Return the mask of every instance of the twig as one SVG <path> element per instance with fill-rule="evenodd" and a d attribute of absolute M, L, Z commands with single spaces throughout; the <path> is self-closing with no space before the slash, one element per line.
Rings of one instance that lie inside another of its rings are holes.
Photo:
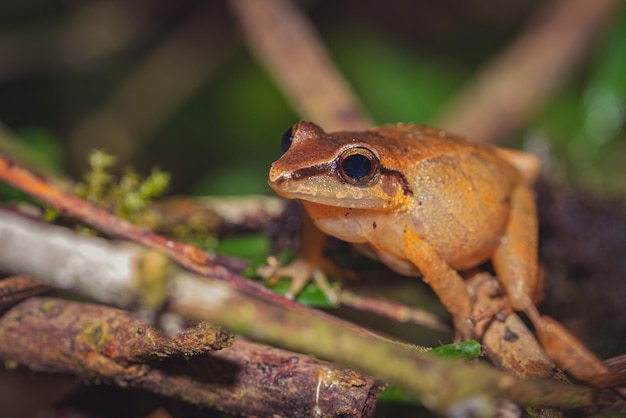
<path fill-rule="evenodd" d="M 601 29 L 621 3 L 619 0 L 562 0 L 549 3 L 549 10 L 543 10 L 531 23 L 525 32 L 469 82 L 467 86 L 450 104 L 439 120 L 438 125 L 453 132 L 458 132 L 474 141 L 491 143 L 505 139 L 530 118 L 536 110 L 570 75 L 601 33 Z"/>
<path fill-rule="evenodd" d="M 329 131 L 342 130 L 364 130 L 371 125 L 355 96 L 330 59 L 313 26 L 301 12 L 288 0 L 231 0 L 230 3 L 248 39 L 248 43 L 257 56 L 266 66 L 301 117 L 315 121 Z"/>
<path fill-rule="evenodd" d="M 161 233 L 170 232 L 181 226 L 189 226 L 200 225 L 207 230 L 222 234 L 230 230 L 245 231 L 267 231 L 282 214 L 286 204 L 286 200 L 273 197 L 259 195 L 255 196 L 229 197 L 225 196 L 218 197 L 184 198 L 177 197 L 160 200 L 153 203 L 149 209 L 156 224 L 155 229 Z"/>
<path fill-rule="evenodd" d="M 0 320 L 0 357 L 25 365 L 34 370 L 56 373 L 72 373 L 83 379 L 111 382 L 119 386 L 138 388 L 180 399 L 197 405 L 216 408 L 229 413 L 262 416 L 308 416 L 317 408 L 330 416 L 339 416 L 351 410 L 346 416 L 357 417 L 370 416 L 375 396 L 383 387 L 370 378 L 303 355 L 249 342 L 239 339 L 233 345 L 232 336 L 217 327 L 203 323 L 185 330 L 174 338 L 168 338 L 144 322 L 123 311 L 109 307 L 52 299 L 33 298 L 11 309 Z M 319 385 L 319 397 L 314 396 Z"/>
<path fill-rule="evenodd" d="M 4 310 L 28 298 L 50 292 L 54 289 L 42 281 L 29 276 L 10 276 L 0 280 L 0 310 Z"/>
<path fill-rule="evenodd" d="M 433 329 L 443 331 L 451 331 L 449 327 L 444 323 L 435 315 L 427 311 L 403 305 L 397 302 L 384 300 L 377 298 L 371 298 L 362 296 L 346 290 L 342 290 L 341 295 L 341 304 L 389 318 L 399 322 L 412 323 Z"/>
<path fill-rule="evenodd" d="M 224 283 L 176 270 L 174 266 L 158 262 L 155 269 L 148 268 L 150 261 L 144 257 L 136 258 L 137 251 L 130 251 L 121 264 L 128 267 L 128 260 L 136 260 L 129 265 L 137 268 L 115 274 L 115 280 L 103 285 L 114 295 L 133 291 L 135 296 L 125 296 L 126 301 L 137 300 L 143 288 L 136 284 L 168 279 L 167 295 L 169 310 L 186 318 L 218 323 L 235 332 L 272 344 L 280 345 L 292 350 L 309 353 L 361 370 L 408 389 L 419 396 L 425 405 L 436 410 L 445 411 L 459 401 L 474 396 L 485 398 L 506 398 L 524 404 L 570 408 L 592 405 L 591 389 L 556 384 L 548 381 L 523 381 L 483 364 L 464 364 L 437 359 L 372 335 L 355 331 L 356 326 L 326 319 L 303 309 L 287 309 L 283 306 L 243 295 Z M 58 238 L 58 233 L 71 234 L 69 230 L 24 219 L 4 212 L 0 217 L 0 234 L 6 238 L 0 248 L 0 264 L 11 270 L 23 270 L 27 273 L 45 274 L 44 279 L 78 290 L 91 297 L 104 301 L 101 291 L 89 287 L 89 277 L 78 280 L 88 244 L 98 239 L 75 235 L 71 238 L 75 244 L 69 247 Z M 117 254 L 125 249 L 118 248 L 100 239 L 98 245 L 103 253 L 93 259 L 89 266 L 91 272 L 111 268 L 112 259 L 120 259 Z M 41 267 L 31 260 L 42 258 L 48 270 L 40 271 Z M 159 279 L 163 271 L 168 272 L 168 277 Z M 15 248 L 29 248 L 29 254 Z M 54 264 L 47 258 L 58 259 Z M 106 254 L 112 250 L 112 258 Z"/>
<path fill-rule="evenodd" d="M 4 123 L 0 122 L 0 154 L 4 154 L 13 160 L 18 162 L 23 166 L 32 172 L 44 178 L 50 182 L 65 190 L 71 190 L 73 186 L 73 182 L 57 169 L 50 166 L 49 162 L 44 159 L 23 143 L 25 142 L 19 139 Z"/>

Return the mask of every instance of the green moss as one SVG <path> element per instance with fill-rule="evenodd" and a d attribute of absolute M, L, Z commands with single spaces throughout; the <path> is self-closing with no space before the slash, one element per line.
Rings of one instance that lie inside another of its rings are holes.
<path fill-rule="evenodd" d="M 75 194 L 91 203 L 107 210 L 119 217 L 127 220 L 136 225 L 151 229 L 156 222 L 153 215 L 147 210 L 154 199 L 162 195 L 168 187 L 170 182 L 170 175 L 155 168 L 145 179 L 132 169 L 126 169 L 122 175 L 117 177 L 110 173 L 116 161 L 115 157 L 102 151 L 96 150 L 89 155 L 90 169 L 85 173 L 83 181 L 75 185 Z"/>
<path fill-rule="evenodd" d="M 98 322 L 100 323 L 91 324 L 83 330 L 83 335 L 88 343 L 92 346 L 98 351 L 102 350 L 106 347 L 107 341 L 107 333 L 105 329 L 105 324 Z"/>
<path fill-rule="evenodd" d="M 57 309 L 58 305 L 56 301 L 54 300 L 45 300 L 39 304 L 39 309 L 42 313 L 47 314 L 48 314 L 52 312 Z"/>

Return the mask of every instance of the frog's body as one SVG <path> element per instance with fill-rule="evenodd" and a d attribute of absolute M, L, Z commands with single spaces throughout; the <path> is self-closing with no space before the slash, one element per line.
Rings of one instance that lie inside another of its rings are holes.
<path fill-rule="evenodd" d="M 304 166 L 308 179 L 295 182 L 271 180 L 280 194 L 292 198 L 300 198 L 316 225 L 324 232 L 349 242 L 369 244 L 384 262 L 396 271 L 408 275 L 420 274 L 408 257 L 402 242 L 407 228 L 432 246 L 452 268 L 459 270 L 475 266 L 491 257 L 505 232 L 509 217 L 512 190 L 524 181 L 518 171 L 491 148 L 478 146 L 435 130 L 415 125 L 395 125 L 373 129 L 356 137 L 352 134 L 335 134 L 327 153 L 319 156 L 324 160 L 336 162 L 343 150 L 364 147 L 374 150 L 380 160 L 380 172 L 377 185 L 362 186 L 347 184 L 338 175 L 335 182 L 328 179 L 329 167 L 315 162 L 315 173 L 310 165 Z M 270 179 L 276 173 L 284 173 L 280 159 L 273 167 Z M 299 144 L 319 150 L 318 140 Z M 291 158 L 286 164 L 294 165 Z"/>
<path fill-rule="evenodd" d="M 443 131 L 412 124 L 385 125 L 362 132 L 340 132 L 328 134 L 311 122 L 301 122 L 283 136 L 284 155 L 271 166 L 268 183 L 279 194 L 288 198 L 301 200 L 311 219 L 323 232 L 347 241 L 370 246 L 383 262 L 396 271 L 409 275 L 421 274 L 453 316 L 458 335 L 463 338 L 473 337 L 472 302 L 466 287 L 457 271 L 472 268 L 490 259 L 514 309 L 525 312 L 533 323 L 544 348 L 556 364 L 569 370 L 580 379 L 597 382 L 605 378 L 608 372 L 599 360 L 553 320 L 539 315 L 534 304 L 541 287 L 538 278 L 537 245 L 538 227 L 533 195 L 529 185 L 536 176 L 539 165 L 537 158 L 529 154 L 471 143 Z"/>

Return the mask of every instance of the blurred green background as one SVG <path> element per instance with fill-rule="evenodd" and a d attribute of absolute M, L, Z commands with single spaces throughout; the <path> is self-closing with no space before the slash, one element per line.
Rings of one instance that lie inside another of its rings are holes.
<path fill-rule="evenodd" d="M 282 132 L 298 118 L 264 69 L 257 64 L 246 48 L 226 1 L 121 1 L 7 0 L 0 3 L 0 120 L 18 135 L 20 143 L 78 179 L 86 166 L 86 154 L 95 147 L 118 155 L 120 168 L 130 165 L 145 173 L 154 165 L 173 174 L 172 194 L 228 194 L 269 193 L 264 179 L 270 164 L 280 153 L 279 141 Z M 503 3 L 485 0 L 407 1 L 310 1 L 300 2 L 320 32 L 333 57 L 377 123 L 404 121 L 429 123 L 473 74 L 509 43 L 544 1 L 513 0 Z M 626 147 L 624 121 L 626 93 L 626 7 L 622 7 L 597 46 L 572 78 L 509 144 L 545 150 L 550 159 L 550 176 L 607 194 L 622 195 L 626 192 Z"/>

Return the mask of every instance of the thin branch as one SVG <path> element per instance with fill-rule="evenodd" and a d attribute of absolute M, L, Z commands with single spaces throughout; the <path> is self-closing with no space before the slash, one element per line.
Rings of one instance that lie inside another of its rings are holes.
<path fill-rule="evenodd" d="M 329 131 L 342 130 L 365 130 L 371 125 L 356 97 L 329 57 L 314 27 L 290 0 L 231 0 L 230 4 L 247 36 L 248 44 L 267 68 L 301 117 L 315 121 Z"/>
<path fill-rule="evenodd" d="M 617 0 L 560 0 L 555 2 L 550 2 L 547 10 L 542 10 L 532 21 L 527 30 L 502 53 L 476 75 L 448 106 L 438 123 L 443 128 L 463 134 L 474 141 L 491 143 L 504 140 L 530 119 L 537 110 L 572 73 L 602 32 L 603 27 L 611 18 L 621 2 Z"/>
<path fill-rule="evenodd" d="M 223 234 L 227 231 L 268 231 L 282 214 L 287 204 L 286 200 L 274 197 L 258 195 L 254 196 L 185 198 L 179 197 L 165 199 L 154 202 L 149 209 L 156 224 L 155 229 L 162 233 L 172 232 L 176 228 L 183 226 L 193 227 L 199 225 L 209 231 Z"/>
<path fill-rule="evenodd" d="M 430 312 L 420 309 L 407 306 L 394 301 L 390 301 L 362 296 L 346 290 L 342 290 L 341 295 L 341 304 L 347 306 L 366 311 L 404 323 L 411 323 L 437 330 L 450 332 L 452 330 L 436 316 Z"/>
<path fill-rule="evenodd" d="M 10 276 L 0 280 L 0 310 L 4 310 L 22 301 L 31 297 L 36 296 L 50 292 L 55 289 L 40 280 L 29 276 Z"/>

